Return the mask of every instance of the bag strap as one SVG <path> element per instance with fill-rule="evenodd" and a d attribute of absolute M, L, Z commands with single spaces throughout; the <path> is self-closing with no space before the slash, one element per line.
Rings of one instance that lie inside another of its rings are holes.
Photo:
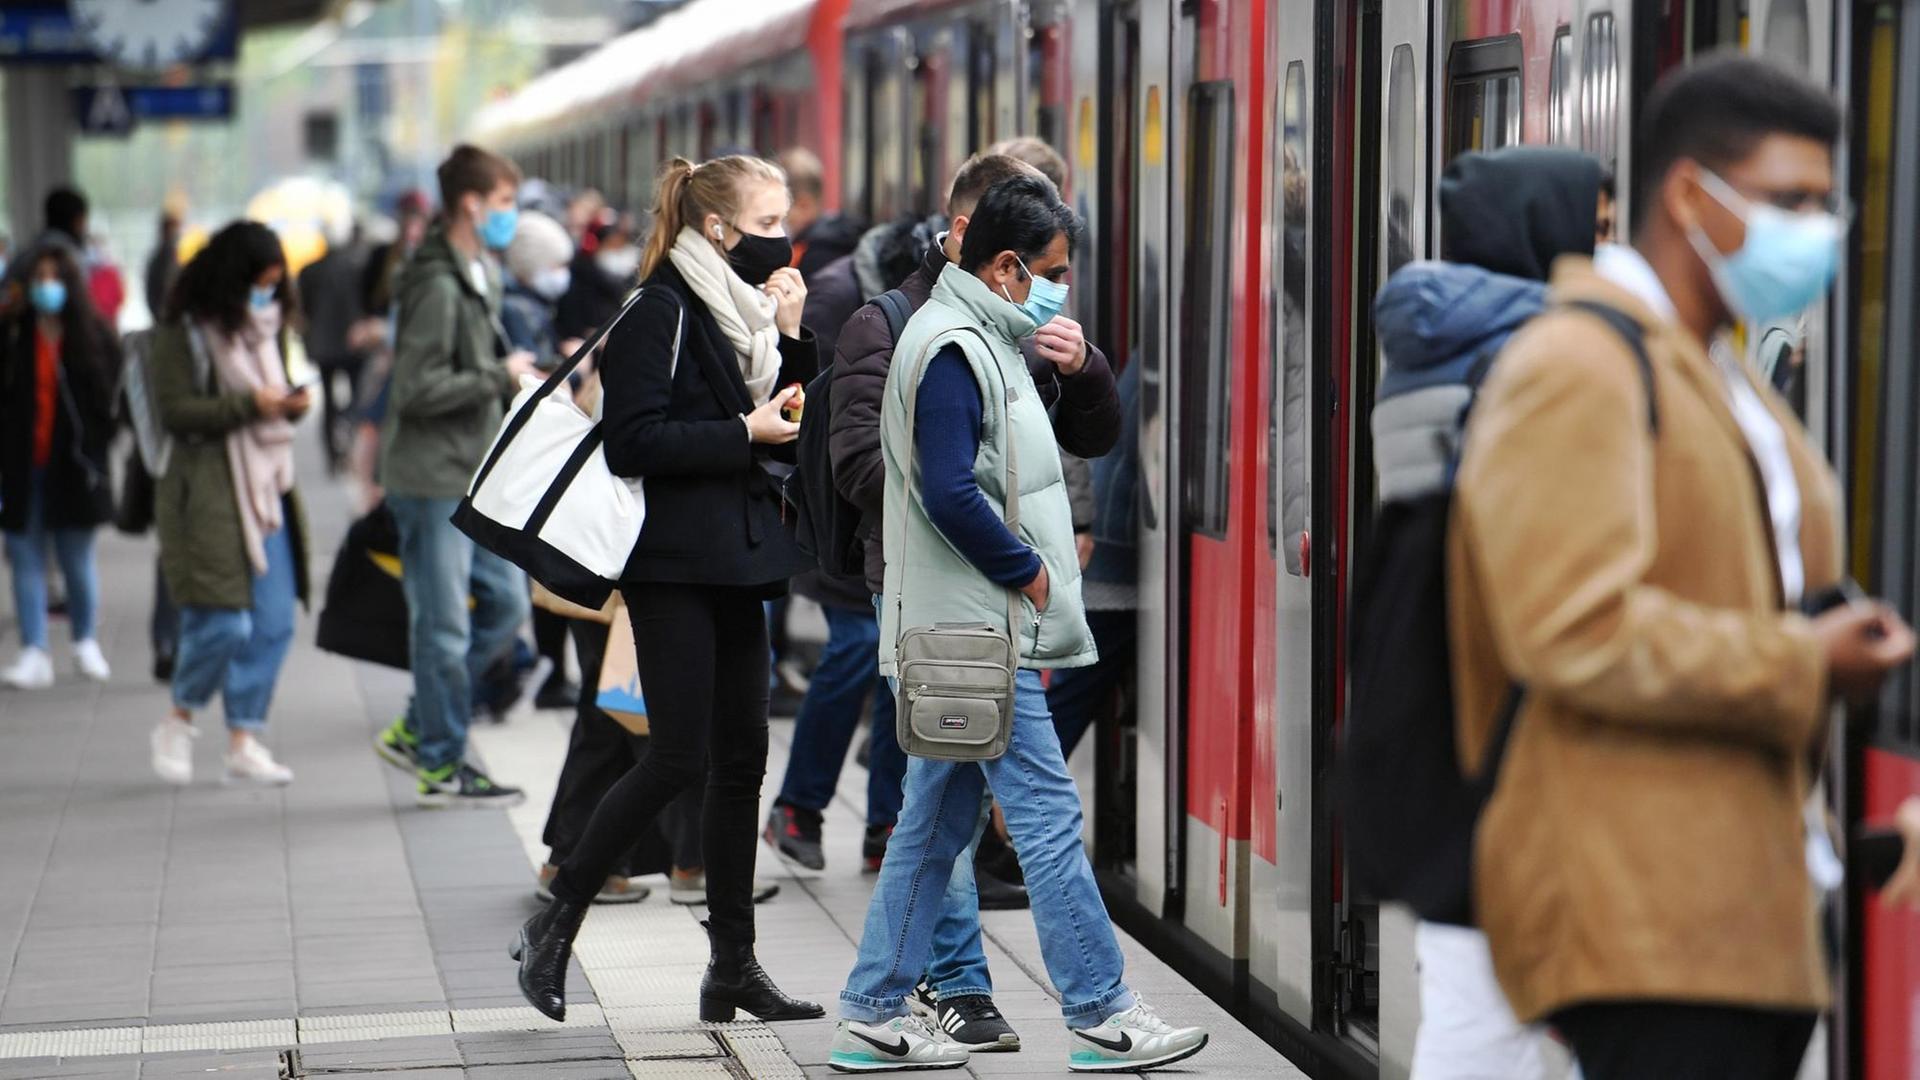
<path fill-rule="evenodd" d="M 1648 427 L 1650 433 L 1658 435 L 1659 421 L 1653 365 L 1645 343 L 1644 329 L 1637 320 L 1617 307 L 1596 300 L 1576 299 L 1563 302 L 1562 306 L 1592 315 L 1610 327 L 1623 342 L 1628 345 L 1638 363 L 1647 399 Z"/>
<path fill-rule="evenodd" d="M 911 307 L 905 294 L 897 287 L 882 293 L 872 302 L 880 308 L 888 326 L 890 340 L 897 342 L 911 316 Z"/>
<path fill-rule="evenodd" d="M 921 382 L 931 361 L 939 350 L 930 348 L 919 359 L 909 388 L 906 417 L 907 452 L 902 478 L 902 515 L 909 513 L 917 447 L 915 432 L 917 405 Z M 1019 492 L 1016 445 L 1011 432 L 1010 414 L 1003 403 L 1003 429 L 1006 433 L 1005 502 L 1005 523 L 1010 532 L 1017 530 L 1019 519 Z M 906 579 L 907 552 L 911 546 L 904 541 L 905 520 L 903 516 L 903 529 L 901 589 L 895 590 L 896 626 L 895 649 L 896 660 L 905 629 L 903 592 Z M 1018 657 L 1018 589 L 1007 589 L 1009 646 Z M 991 353 L 991 345 L 980 331 L 971 327 L 963 327 L 965 331 L 974 334 Z"/>
<path fill-rule="evenodd" d="M 470 484 L 468 492 L 470 497 L 483 484 L 507 447 L 526 425 L 539 405 L 558 388 L 629 312 L 649 290 L 643 288 L 635 291 L 625 302 L 616 314 L 605 322 L 547 377 L 545 381 L 512 416 Z M 676 369 L 681 343 L 685 312 L 675 299 L 677 318 L 670 361 L 670 373 Z"/>

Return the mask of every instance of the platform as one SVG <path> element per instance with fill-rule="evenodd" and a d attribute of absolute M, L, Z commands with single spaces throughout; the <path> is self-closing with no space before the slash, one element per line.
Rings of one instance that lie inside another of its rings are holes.
<path fill-rule="evenodd" d="M 0 697 L 0 1080 L 187 1077 L 442 1080 L 449 1078 L 824 1078 L 833 1022 L 700 1024 L 693 1003 L 706 949 L 696 910 L 668 904 L 663 881 L 643 904 L 594 910 L 580 939 L 566 1026 L 550 1024 L 522 1002 L 505 948 L 512 930 L 538 906 L 531 892 L 542 826 L 571 716 L 521 709 L 505 725 L 476 725 L 474 748 L 498 778 L 530 789 L 518 811 L 422 811 L 412 807 L 410 782 L 371 753 L 369 740 L 403 705 L 405 676 L 318 652 L 305 616 L 279 692 L 267 741 L 298 776 L 285 790 L 222 786 L 218 717 L 203 718 L 192 787 L 163 787 L 148 769 L 147 731 L 167 707 L 166 691 L 150 679 L 146 630 L 153 565 L 152 542 L 102 533 L 102 637 L 115 677 L 102 687 L 65 675 L 53 691 Z M 760 959 L 786 990 L 830 1003 L 850 968 L 873 877 L 857 869 L 864 773 L 850 762 L 826 821 L 827 870 L 797 870 L 763 846 L 760 873 L 783 887 L 759 912 Z M 974 1056 L 968 1076 L 1065 1074 L 1066 1038 L 1026 911 L 987 914 L 988 952 L 1002 1009 L 1024 1038 L 1021 1053 Z M 1157 1076 L 1288 1078 L 1302 1073 L 1123 933 L 1130 983 L 1173 1021 L 1207 1025 L 1214 1041 L 1202 1055 Z M 304 429 L 302 466 L 316 552 L 332 553 L 348 521 L 348 498 L 318 470 Z M 766 800 L 778 785 L 792 722 L 775 721 Z M 64 621 L 54 621 L 55 657 L 69 671 Z M 10 598 L 0 602 L 8 655 L 15 640 Z"/>

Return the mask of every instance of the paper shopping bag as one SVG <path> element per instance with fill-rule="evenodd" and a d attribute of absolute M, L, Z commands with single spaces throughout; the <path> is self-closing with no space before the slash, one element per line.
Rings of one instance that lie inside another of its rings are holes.
<path fill-rule="evenodd" d="M 649 735 L 650 729 L 639 679 L 631 619 L 622 604 L 615 607 L 599 678 L 596 705 L 624 728 L 635 735 Z"/>

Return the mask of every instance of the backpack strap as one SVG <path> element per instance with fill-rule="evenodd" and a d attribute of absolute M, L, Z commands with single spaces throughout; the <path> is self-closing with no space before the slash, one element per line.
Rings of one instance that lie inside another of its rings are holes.
<path fill-rule="evenodd" d="M 1629 347 L 1638 362 L 1647 398 L 1648 428 L 1651 433 L 1658 435 L 1659 423 L 1654 371 L 1645 341 L 1644 329 L 1638 321 L 1619 308 L 1599 301 L 1581 299 L 1566 301 L 1562 306 L 1592 315 L 1610 327 Z"/>
<path fill-rule="evenodd" d="M 911 316 L 911 306 L 905 294 L 897 287 L 877 296 L 872 302 L 879 307 L 888 324 L 890 340 L 897 342 Z"/>

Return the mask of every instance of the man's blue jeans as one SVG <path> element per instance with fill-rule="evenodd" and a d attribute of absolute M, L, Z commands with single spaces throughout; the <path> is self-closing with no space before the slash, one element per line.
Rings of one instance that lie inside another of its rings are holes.
<path fill-rule="evenodd" d="M 297 592 L 290 539 L 284 528 L 262 538 L 268 565 L 265 574 L 253 576 L 250 609 L 235 609 L 189 606 L 180 609 L 177 662 L 171 685 L 174 705 L 193 713 L 207 706 L 217 691 L 222 696 L 227 728 L 257 732 L 264 728 L 277 680 L 294 635 Z"/>
<path fill-rule="evenodd" d="M 531 609 L 525 577 L 516 567 L 481 549 L 449 521 L 459 500 L 389 495 L 387 501 L 397 523 L 403 587 L 410 615 L 410 658 L 415 687 L 409 722 L 419 739 L 419 766 L 430 771 L 460 762 L 465 756 L 468 726 L 473 712 L 473 687 L 484 671 L 510 648 Z"/>
<path fill-rule="evenodd" d="M 933 955 L 937 926 L 946 916 L 931 899 L 947 893 L 959 857 L 980 828 L 983 791 L 991 789 L 1001 806 L 1026 877 L 1043 958 L 1070 1027 L 1091 1027 L 1133 1006 L 1135 997 L 1123 982 L 1124 961 L 1081 842 L 1082 816 L 1078 794 L 1060 751 L 1038 673 L 1018 673 L 1014 730 L 1005 756 L 982 764 L 910 759 L 903 807 L 868 911 L 856 964 L 840 997 L 840 1014 L 846 1018 L 875 1024 L 906 1012 L 905 998 Z"/>
<path fill-rule="evenodd" d="M 48 570 L 45 557 L 49 546 L 60 565 L 67 593 L 69 619 L 74 642 L 94 638 L 99 585 L 94 554 L 95 528 L 47 528 L 45 521 L 44 470 L 36 470 L 31 477 L 25 529 L 5 534 L 5 548 L 11 569 L 16 613 L 24 646 L 45 650 L 49 647 L 48 610 Z"/>
<path fill-rule="evenodd" d="M 824 607 L 830 634 L 796 719 L 792 749 L 779 797 L 779 803 L 818 812 L 830 803 L 862 710 L 870 697 L 873 703 L 867 800 L 868 826 L 892 826 L 898 817 L 906 758 L 894 733 L 894 697 L 877 670 L 878 622 L 866 612 Z"/>

